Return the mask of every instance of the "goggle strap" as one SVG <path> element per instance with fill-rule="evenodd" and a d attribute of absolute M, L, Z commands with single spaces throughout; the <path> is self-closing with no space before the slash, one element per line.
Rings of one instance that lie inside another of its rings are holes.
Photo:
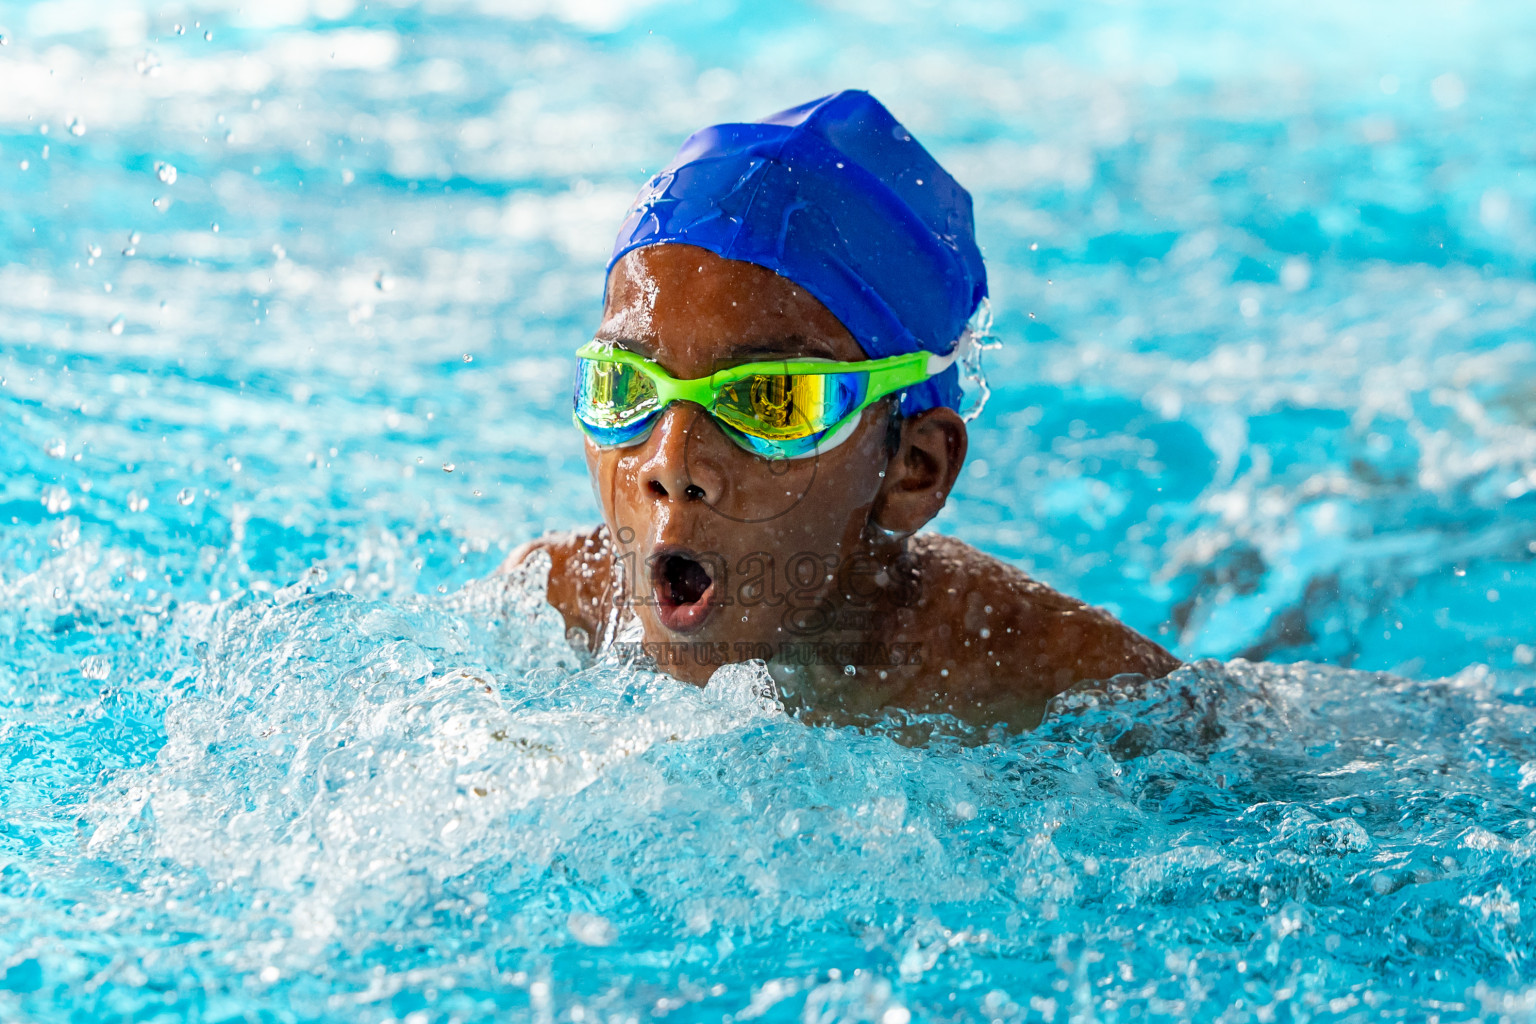
<path fill-rule="evenodd" d="M 978 344 L 972 330 L 968 328 L 963 330 L 956 343 L 954 350 L 947 355 L 931 354 L 928 358 L 926 366 L 926 373 L 927 377 L 937 376 L 959 361 L 963 361 Z"/>

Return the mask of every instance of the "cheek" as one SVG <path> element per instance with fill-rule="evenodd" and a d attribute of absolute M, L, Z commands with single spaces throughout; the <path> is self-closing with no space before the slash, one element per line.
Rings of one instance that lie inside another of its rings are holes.
<path fill-rule="evenodd" d="M 603 450 L 586 440 L 583 447 L 590 481 L 601 511 L 611 527 L 614 516 L 615 502 L 621 498 L 619 483 L 623 450 Z"/>
<path fill-rule="evenodd" d="M 872 416 L 867 411 L 858 431 L 848 441 L 819 457 L 802 472 L 815 473 L 803 490 L 804 496 L 779 524 L 786 541 L 792 533 L 800 544 L 808 543 L 830 551 L 830 545 L 851 543 L 862 530 L 882 484 L 881 472 L 888 461 L 884 444 L 886 418 L 883 413 Z"/>
<path fill-rule="evenodd" d="M 815 491 L 841 503 L 851 510 L 866 507 L 874 501 L 883 480 L 882 472 L 889 461 L 885 444 L 887 415 L 882 407 L 877 405 L 865 411 L 858 429 L 848 441 L 819 458 Z"/>

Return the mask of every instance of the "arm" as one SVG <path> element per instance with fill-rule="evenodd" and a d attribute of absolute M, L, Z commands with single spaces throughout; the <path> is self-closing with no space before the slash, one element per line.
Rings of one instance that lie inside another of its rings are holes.
<path fill-rule="evenodd" d="M 601 639 L 603 625 L 607 619 L 613 585 L 613 559 L 605 527 L 599 526 L 588 530 L 552 533 L 520 545 L 511 552 L 498 571 L 504 573 L 520 565 L 535 551 L 542 551 L 549 555 L 551 562 L 547 591 L 547 602 L 561 613 L 568 632 L 580 629 L 588 650 L 594 650 Z"/>

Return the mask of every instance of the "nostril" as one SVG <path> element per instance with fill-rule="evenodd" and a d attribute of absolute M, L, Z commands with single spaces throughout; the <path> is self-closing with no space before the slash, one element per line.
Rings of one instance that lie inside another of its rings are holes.
<path fill-rule="evenodd" d="M 653 479 L 648 484 L 650 491 L 655 495 L 659 497 L 666 497 L 668 493 L 665 487 L 658 481 Z"/>
<path fill-rule="evenodd" d="M 703 488 L 695 484 L 689 484 L 685 490 L 685 496 L 690 500 L 700 500 L 705 496 L 705 492 Z"/>

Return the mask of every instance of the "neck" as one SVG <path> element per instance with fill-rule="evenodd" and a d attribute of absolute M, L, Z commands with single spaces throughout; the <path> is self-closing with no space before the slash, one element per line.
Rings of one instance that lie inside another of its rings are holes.
<path fill-rule="evenodd" d="M 813 710 L 865 714 L 876 711 L 910 683 L 914 669 L 904 663 L 898 638 L 906 631 L 921 593 L 917 561 L 909 550 L 908 535 L 892 533 L 870 524 L 845 559 L 824 598 L 826 628 L 789 646 L 797 655 L 778 659 L 768 666 L 788 704 Z"/>

